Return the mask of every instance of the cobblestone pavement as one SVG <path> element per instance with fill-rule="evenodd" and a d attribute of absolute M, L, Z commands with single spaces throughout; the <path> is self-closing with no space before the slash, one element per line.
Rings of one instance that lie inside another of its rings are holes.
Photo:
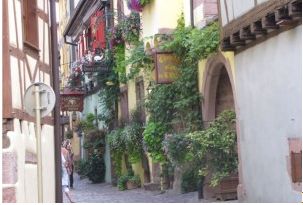
<path fill-rule="evenodd" d="M 77 203 L 91 202 L 92 203 L 162 203 L 194 203 L 213 202 L 217 202 L 219 201 L 199 200 L 197 192 L 192 192 L 184 194 L 178 194 L 174 193 L 170 190 L 166 191 L 167 192 L 161 194 L 159 191 L 155 192 L 151 191 L 147 191 L 141 188 L 131 190 L 119 191 L 117 187 L 113 187 L 110 183 L 93 184 L 87 179 L 80 179 L 76 173 L 74 176 L 74 189 L 70 189 L 70 195 L 73 201 Z M 63 193 L 63 202 L 68 204 L 68 200 Z"/>

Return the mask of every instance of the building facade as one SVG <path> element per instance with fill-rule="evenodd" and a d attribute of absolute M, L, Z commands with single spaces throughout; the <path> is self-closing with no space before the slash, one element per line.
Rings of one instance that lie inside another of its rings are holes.
<path fill-rule="evenodd" d="M 36 139 L 35 126 L 41 126 L 36 124 L 35 118 L 26 113 L 25 108 L 24 95 L 28 87 L 33 83 L 42 82 L 52 87 L 53 83 L 52 61 L 51 54 L 50 28 L 51 24 L 50 19 L 51 14 L 50 1 L 46 0 L 39 1 L 25 0 L 21 1 L 11 0 L 2 1 L 3 16 L 2 20 L 3 24 L 3 52 L 2 56 L 3 60 L 3 102 L 2 106 L 3 114 L 2 118 L 3 128 L 2 166 L 3 170 L 2 175 L 2 190 L 3 202 L 38 202 L 37 160 Z M 42 180 L 42 186 L 43 202 L 55 202 L 56 195 L 55 152 L 54 121 L 54 116 L 50 114 L 41 120 Z"/>
<path fill-rule="evenodd" d="M 203 109 L 203 121 L 211 121 L 218 111 L 225 107 L 233 107 L 237 116 L 237 135 L 239 163 L 238 168 L 239 175 L 238 196 L 239 201 L 248 202 L 299 202 L 301 198 L 301 176 L 302 168 L 301 162 L 302 157 L 301 138 L 302 120 L 301 111 L 302 95 L 301 84 L 302 80 L 301 47 L 301 1 L 243 1 L 218 1 L 219 14 L 221 26 L 221 52 L 215 56 L 200 62 L 200 89 L 204 96 Z"/>

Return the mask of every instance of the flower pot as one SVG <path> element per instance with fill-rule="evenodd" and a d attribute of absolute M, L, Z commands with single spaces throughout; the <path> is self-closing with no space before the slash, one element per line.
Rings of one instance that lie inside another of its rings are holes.
<path fill-rule="evenodd" d="M 135 189 L 139 187 L 139 185 L 138 184 L 131 181 L 127 181 L 126 185 L 128 190 Z"/>
<path fill-rule="evenodd" d="M 237 199 L 237 187 L 239 182 L 238 177 L 239 176 L 229 176 L 231 177 L 227 177 L 221 181 L 216 192 L 216 198 L 222 200 L 228 200 Z"/>

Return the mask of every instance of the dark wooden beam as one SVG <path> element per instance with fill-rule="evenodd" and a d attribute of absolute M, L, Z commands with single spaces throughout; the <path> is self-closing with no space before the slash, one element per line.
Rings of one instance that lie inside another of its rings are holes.
<path fill-rule="evenodd" d="M 231 45 L 236 47 L 239 46 L 243 46 L 245 45 L 245 41 L 240 39 L 240 35 L 238 31 L 237 33 L 232 34 L 230 37 L 230 41 Z"/>
<path fill-rule="evenodd" d="M 224 39 L 223 40 L 221 44 L 221 47 L 222 51 L 234 51 L 235 49 L 235 47 L 231 45 L 230 40 L 230 38 L 228 37 Z"/>
<path fill-rule="evenodd" d="M 276 10 L 275 13 L 275 19 L 278 25 L 283 26 L 289 25 L 293 23 L 293 21 L 291 17 L 289 16 L 288 11 L 288 6 L 285 6 L 281 8 Z"/>
<path fill-rule="evenodd" d="M 253 22 L 250 26 L 251 33 L 257 36 L 260 35 L 262 36 L 267 34 L 267 31 L 262 27 L 262 23 L 261 20 L 259 21 Z"/>
<path fill-rule="evenodd" d="M 251 28 L 249 27 L 244 27 L 246 28 L 242 28 L 240 31 L 240 39 L 242 40 L 246 40 L 251 41 L 249 40 L 254 40 L 256 39 L 256 35 L 251 33 Z"/>
<path fill-rule="evenodd" d="M 302 16 L 302 2 L 301 0 L 299 1 L 295 1 L 297 0 L 290 2 L 288 5 L 288 10 L 289 16 L 293 18 L 294 19 L 300 19 Z"/>
<path fill-rule="evenodd" d="M 262 28 L 269 30 L 275 30 L 279 28 L 279 27 L 276 23 L 275 18 L 275 14 L 273 13 L 274 14 L 269 14 L 261 19 L 262 24 Z"/>

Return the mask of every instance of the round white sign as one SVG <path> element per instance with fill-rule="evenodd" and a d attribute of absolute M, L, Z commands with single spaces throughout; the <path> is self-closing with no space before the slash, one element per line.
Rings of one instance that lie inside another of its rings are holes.
<path fill-rule="evenodd" d="M 36 109 L 35 92 L 35 86 L 39 86 L 40 94 L 40 113 L 41 117 L 44 117 L 48 115 L 53 109 L 54 108 L 56 99 L 55 94 L 53 90 L 50 86 L 45 84 L 46 83 L 36 82 L 38 83 L 34 83 L 28 87 L 25 93 L 24 98 L 24 106 L 27 113 L 32 116 L 36 115 L 35 107 Z"/>

